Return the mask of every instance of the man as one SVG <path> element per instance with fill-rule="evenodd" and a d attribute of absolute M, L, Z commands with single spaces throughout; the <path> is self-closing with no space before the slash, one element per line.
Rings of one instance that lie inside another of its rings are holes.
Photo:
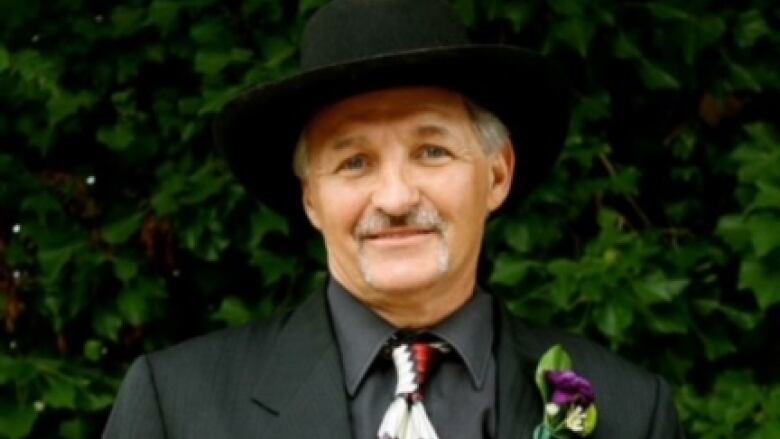
<path fill-rule="evenodd" d="M 668 386 L 660 378 L 640 370 L 587 341 L 550 331 L 530 330 L 510 316 L 498 301 L 477 286 L 477 265 L 486 219 L 500 207 L 527 194 L 553 164 L 562 145 L 568 117 L 566 94 L 547 63 L 536 55 L 513 47 L 469 45 L 462 24 L 444 0 L 334 0 L 312 18 L 303 37 L 302 74 L 250 91 L 228 107 L 217 125 L 217 138 L 239 180 L 263 201 L 294 217 L 302 214 L 324 237 L 331 279 L 326 292 L 316 292 L 295 312 L 246 327 L 211 334 L 138 359 L 128 373 L 105 430 L 103 438 L 409 438 L 531 438 L 549 409 L 533 382 L 536 365 L 543 353 L 558 343 L 571 354 L 579 380 L 588 388 L 573 396 L 575 402 L 594 397 L 599 414 L 593 438 L 669 438 L 681 436 Z M 583 418 L 566 419 L 570 436 L 584 433 Z M 277 171 L 294 160 L 295 175 Z"/>

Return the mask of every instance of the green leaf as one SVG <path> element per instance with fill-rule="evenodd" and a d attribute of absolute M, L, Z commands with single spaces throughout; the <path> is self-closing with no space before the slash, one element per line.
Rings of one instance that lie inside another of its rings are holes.
<path fill-rule="evenodd" d="M 664 69 L 646 59 L 643 59 L 640 65 L 640 74 L 645 85 L 652 90 L 670 90 L 679 89 L 681 86 L 677 79 Z"/>
<path fill-rule="evenodd" d="M 117 313 L 105 310 L 99 310 L 94 315 L 92 322 L 93 329 L 97 335 L 114 342 L 117 342 L 119 338 L 119 332 L 123 325 L 123 321 Z"/>
<path fill-rule="evenodd" d="M 190 37 L 198 45 L 203 47 L 227 49 L 233 42 L 233 34 L 225 23 L 216 19 L 205 19 L 196 23 L 190 30 Z"/>
<path fill-rule="evenodd" d="M 780 147 L 780 141 L 774 128 L 770 125 L 764 122 L 754 122 L 744 126 L 744 130 L 749 134 L 750 140 L 753 144 L 748 144 L 748 148 L 760 151 L 777 151 L 778 147 Z"/>
<path fill-rule="evenodd" d="M 228 66 L 235 63 L 241 63 L 249 61 L 252 57 L 253 53 L 245 49 L 235 48 L 228 51 L 215 51 L 211 50 L 198 52 L 195 58 L 195 70 L 207 77 L 212 77 L 218 75 Z"/>
<path fill-rule="evenodd" d="M 90 339 L 85 343 L 84 348 L 84 356 L 89 360 L 95 362 L 99 361 L 102 358 L 104 349 L 105 349 L 103 343 L 99 340 L 94 339 Z"/>
<path fill-rule="evenodd" d="M 129 124 L 121 123 L 110 127 L 104 127 L 99 129 L 97 133 L 97 140 L 111 149 L 115 151 L 124 151 L 128 149 L 133 142 L 135 135 L 132 127 Z"/>
<path fill-rule="evenodd" d="M 65 378 L 56 378 L 50 377 L 48 386 L 44 393 L 43 398 L 47 405 L 54 408 L 74 409 L 76 406 L 76 399 L 77 389 L 73 382 Z"/>
<path fill-rule="evenodd" d="M 629 60 L 642 59 L 643 56 L 640 50 L 632 40 L 625 33 L 620 33 L 615 40 L 613 51 L 616 57 Z"/>
<path fill-rule="evenodd" d="M 42 273 L 44 274 L 46 283 L 52 285 L 56 283 L 60 278 L 66 265 L 72 260 L 75 254 L 87 245 L 84 243 L 78 242 L 60 247 L 50 248 L 44 248 L 38 251 L 38 260 L 40 264 Z"/>
<path fill-rule="evenodd" d="M 655 332 L 662 334 L 680 334 L 682 335 L 689 334 L 690 330 L 690 322 L 682 319 L 679 315 L 661 311 L 652 311 L 641 314 L 644 316 L 648 326 Z"/>
<path fill-rule="evenodd" d="M 6 355 L 0 355 L 0 385 L 4 385 L 20 379 L 27 368 L 26 363 Z"/>
<path fill-rule="evenodd" d="M 66 93 L 59 93 L 52 96 L 47 103 L 47 108 L 49 115 L 49 125 L 53 126 L 68 117 L 76 114 L 79 110 L 92 107 L 98 99 L 93 93 L 82 91 L 76 94 Z"/>
<path fill-rule="evenodd" d="M 767 309 L 776 303 L 780 302 L 780 271 L 765 266 L 761 261 L 757 261 L 753 259 L 746 259 L 741 263 L 739 278 L 739 288 L 752 290 L 754 293 L 761 309 Z"/>
<path fill-rule="evenodd" d="M 219 166 L 213 161 L 208 161 L 193 174 L 187 177 L 186 187 L 182 191 L 180 203 L 183 205 L 198 205 L 223 191 L 231 180 L 229 175 L 223 168 Z"/>
<path fill-rule="evenodd" d="M 11 64 L 11 58 L 10 54 L 6 49 L 5 47 L 0 46 L 0 73 L 1 73 L 9 68 Z"/>
<path fill-rule="evenodd" d="M 605 302 L 594 311 L 594 317 L 596 324 L 600 331 L 610 338 L 616 341 L 620 341 L 625 339 L 626 330 L 630 327 L 633 322 L 634 318 L 631 308 L 620 302 Z"/>
<path fill-rule="evenodd" d="M 707 358 L 712 361 L 722 358 L 737 351 L 736 347 L 732 341 L 727 336 L 722 333 L 722 330 L 718 330 L 707 334 L 704 334 L 702 338 Z"/>
<path fill-rule="evenodd" d="M 699 17 L 689 25 L 686 25 L 686 38 L 683 44 L 684 56 L 685 60 L 689 65 L 693 65 L 702 50 L 716 45 L 721 39 L 727 28 L 724 19 L 718 16 L 709 16 L 705 17 Z"/>
<path fill-rule="evenodd" d="M 758 93 L 762 91 L 763 88 L 761 84 L 749 69 L 738 63 L 727 59 L 726 62 L 730 70 L 733 86 L 738 90 L 746 90 Z"/>
<path fill-rule="evenodd" d="M 535 10 L 535 6 L 529 2 L 515 3 L 504 4 L 504 15 L 512 24 L 513 31 L 517 33 L 521 32 L 530 23 L 534 16 Z"/>
<path fill-rule="evenodd" d="M 542 394 L 544 402 L 547 403 L 550 398 L 550 389 L 546 378 L 545 373 L 549 371 L 558 371 L 571 370 L 573 366 L 571 358 L 562 345 L 556 343 L 543 354 L 538 363 L 535 374 L 535 380 L 538 388 Z"/>
<path fill-rule="evenodd" d="M 253 317 L 253 314 L 244 302 L 240 298 L 233 296 L 228 296 L 223 299 L 218 310 L 211 315 L 212 319 L 223 322 L 229 326 L 238 326 L 246 324 L 252 321 Z"/>
<path fill-rule="evenodd" d="M 564 15 L 582 15 L 587 4 L 587 3 L 577 0 L 548 0 L 547 3 L 552 10 L 559 14 Z"/>
<path fill-rule="evenodd" d="M 35 50 L 22 50 L 14 54 L 13 59 L 13 67 L 15 72 L 18 73 L 25 82 L 36 89 L 42 91 L 48 96 L 55 94 L 62 93 L 58 83 L 59 77 L 62 73 L 63 67 L 55 57 L 48 57 Z"/>
<path fill-rule="evenodd" d="M 619 195 L 637 195 L 638 188 L 641 175 L 640 171 L 632 167 L 624 167 L 615 174 L 610 177 L 608 183 L 607 190 L 611 193 Z"/>
<path fill-rule="evenodd" d="M 139 326 L 149 320 L 150 308 L 143 294 L 132 290 L 121 293 L 117 300 L 117 306 L 124 319 L 134 326 Z"/>
<path fill-rule="evenodd" d="M 128 283 L 136 277 L 139 271 L 138 262 L 134 259 L 117 257 L 113 261 L 114 272 L 118 279 L 125 284 Z"/>
<path fill-rule="evenodd" d="M 620 225 L 622 221 L 621 217 L 618 213 L 611 209 L 607 208 L 603 208 L 598 210 L 598 224 L 601 230 L 609 232 L 616 231 L 620 230 Z"/>
<path fill-rule="evenodd" d="M 598 413 L 595 404 L 591 404 L 586 411 L 586 416 L 584 426 L 580 436 L 585 437 L 589 435 L 594 431 L 597 424 L 598 418 Z"/>
<path fill-rule="evenodd" d="M 251 260 L 252 265 L 259 268 L 262 272 L 264 277 L 264 285 L 270 286 L 285 278 L 290 279 L 295 275 L 297 263 L 295 259 L 288 257 L 280 256 L 279 254 L 263 249 L 258 249 L 253 252 Z"/>
<path fill-rule="evenodd" d="M 757 215 L 748 219 L 747 224 L 747 228 L 749 229 L 753 246 L 756 256 L 761 257 L 767 256 L 771 252 L 780 247 L 780 217 L 777 218 L 766 215 Z"/>
<path fill-rule="evenodd" d="M 653 304 L 661 302 L 670 302 L 682 292 L 689 283 L 688 279 L 667 279 L 661 272 L 656 272 L 651 275 L 635 282 L 634 287 L 641 300 L 646 304 Z"/>
<path fill-rule="evenodd" d="M 140 279 L 133 285 L 126 288 L 122 291 L 117 299 L 117 308 L 124 319 L 131 325 L 136 326 L 140 326 L 150 321 L 163 311 L 160 307 L 162 299 L 166 296 L 163 282 L 159 280 L 147 279 Z"/>
<path fill-rule="evenodd" d="M 289 225 L 286 218 L 277 212 L 263 205 L 259 205 L 258 209 L 250 216 L 250 236 L 248 241 L 249 249 L 259 248 L 267 235 L 271 233 L 278 233 L 288 237 L 289 233 Z"/>
<path fill-rule="evenodd" d="M 533 439 L 556 439 L 549 427 L 545 424 L 539 424 L 535 429 L 533 435 Z"/>
<path fill-rule="evenodd" d="M 198 112 L 198 116 L 204 116 L 217 113 L 230 101 L 237 97 L 244 88 L 236 86 L 217 90 L 218 91 L 210 90 L 204 90 L 203 95 L 203 103 Z"/>
<path fill-rule="evenodd" d="M 528 253 L 531 249 L 532 243 L 531 234 L 528 225 L 518 222 L 513 222 L 508 224 L 505 230 L 505 237 L 510 247 L 520 253 Z"/>
<path fill-rule="evenodd" d="M 572 48 L 583 58 L 587 57 L 591 41 L 596 31 L 596 25 L 590 20 L 586 18 L 577 16 L 565 20 L 554 27 L 552 35 L 554 39 Z"/>
<path fill-rule="evenodd" d="M 735 32 L 735 38 L 738 45 L 744 49 L 748 49 L 752 47 L 760 40 L 772 34 L 771 29 L 761 12 L 756 9 L 752 9 L 739 15 Z"/>
<path fill-rule="evenodd" d="M 298 7 L 299 15 L 303 16 L 308 14 L 313 11 L 325 5 L 329 0 L 299 0 Z"/>
<path fill-rule="evenodd" d="M 20 207 L 22 212 L 26 212 L 34 215 L 36 221 L 41 224 L 45 225 L 54 220 L 61 218 L 64 214 L 62 206 L 57 198 L 49 192 L 37 192 L 25 197 L 22 202 Z"/>
<path fill-rule="evenodd" d="M 658 2 L 645 4 L 644 6 L 657 18 L 664 21 L 690 21 L 694 19 L 688 12 L 670 5 Z"/>
<path fill-rule="evenodd" d="M 27 437 L 33 427 L 38 416 L 38 413 L 33 408 L 32 404 L 23 406 L 13 405 L 3 400 L 0 404 L 0 431 L 7 439 L 19 439 Z"/>
<path fill-rule="evenodd" d="M 607 93 L 581 97 L 575 108 L 572 117 L 571 129 L 576 132 L 588 129 L 591 125 L 608 119 L 611 115 L 611 99 Z M 596 152 L 592 150 L 581 151 L 577 151 L 570 149 L 568 153 L 572 155 L 572 158 L 577 158 L 585 166 L 589 166 L 600 152 Z M 548 221 L 543 221 L 540 225 L 539 230 L 555 230 L 549 227 Z M 580 152 L 585 152 L 581 157 Z"/>
<path fill-rule="evenodd" d="M 94 434 L 95 430 L 94 425 L 90 423 L 90 421 L 84 418 L 78 418 L 74 419 L 68 420 L 59 425 L 59 436 L 64 439 L 88 439 L 96 436 Z"/>
<path fill-rule="evenodd" d="M 138 232 L 143 222 L 144 215 L 141 211 L 123 218 L 116 220 L 109 224 L 105 225 L 102 229 L 102 237 L 110 244 L 116 245 L 125 243 L 128 239 Z"/>
<path fill-rule="evenodd" d="M 266 39 L 263 44 L 263 58 L 267 67 L 276 68 L 286 61 L 292 58 L 297 52 L 297 47 L 289 40 L 282 38 L 276 38 L 272 37 Z"/>
<path fill-rule="evenodd" d="M 82 411 L 89 412 L 95 412 L 105 410 L 111 406 L 114 401 L 115 392 L 105 392 L 101 393 L 85 392 L 78 393 L 78 406 Z"/>
<path fill-rule="evenodd" d="M 749 205 L 748 210 L 751 211 L 758 209 L 780 209 L 780 185 L 775 186 L 759 181 L 756 184 L 758 190 L 752 203 Z"/>
<path fill-rule="evenodd" d="M 477 5 L 476 0 L 454 0 L 454 7 L 459 13 L 463 19 L 467 26 L 472 26 L 476 23 L 477 19 Z"/>
<path fill-rule="evenodd" d="M 538 262 L 528 260 L 515 256 L 511 256 L 506 254 L 502 254 L 495 260 L 489 281 L 491 284 L 512 287 L 516 287 L 526 276 L 532 270 L 538 268 L 540 264 Z"/>
<path fill-rule="evenodd" d="M 753 314 L 724 305 L 719 308 L 719 309 L 727 319 L 736 325 L 741 329 L 745 331 L 749 331 L 755 328 L 760 320 L 759 314 Z"/>
<path fill-rule="evenodd" d="M 178 24 L 179 11 L 183 6 L 183 4 L 176 2 L 164 0 L 154 0 L 149 7 L 148 19 L 160 29 L 164 35 L 171 33 L 175 29 Z"/>
<path fill-rule="evenodd" d="M 751 243 L 751 236 L 743 217 L 740 215 L 725 215 L 719 221 L 717 227 L 717 233 L 733 248 L 737 250 L 746 250 Z"/>
<path fill-rule="evenodd" d="M 122 6 L 118 6 L 112 11 L 111 18 L 114 35 L 119 36 L 126 36 L 138 33 L 142 26 L 145 14 L 144 8 Z"/>
<path fill-rule="evenodd" d="M 231 242 L 227 239 L 222 218 L 223 212 L 215 210 L 201 210 L 197 218 L 180 232 L 181 238 L 186 248 L 190 250 L 196 255 L 208 261 L 217 261 L 222 253 L 228 248 Z"/>
<path fill-rule="evenodd" d="M 773 420 L 768 422 L 764 422 L 762 425 L 758 426 L 756 430 L 750 437 L 750 439 L 775 439 L 780 437 L 780 421 L 776 420 Z"/>

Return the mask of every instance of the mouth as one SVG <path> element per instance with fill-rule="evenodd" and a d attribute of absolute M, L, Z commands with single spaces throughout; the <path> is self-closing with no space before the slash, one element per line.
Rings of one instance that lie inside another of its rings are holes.
<path fill-rule="evenodd" d="M 365 242 L 382 245 L 405 245 L 412 244 L 425 239 L 436 234 L 438 230 L 432 229 L 404 228 L 390 228 L 377 233 L 364 235 L 360 238 Z"/>

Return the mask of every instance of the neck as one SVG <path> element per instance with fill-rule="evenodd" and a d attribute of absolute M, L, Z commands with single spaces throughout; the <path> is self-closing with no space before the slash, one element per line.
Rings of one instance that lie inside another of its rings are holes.
<path fill-rule="evenodd" d="M 474 271 L 465 270 L 464 275 L 452 278 L 445 282 L 438 282 L 415 289 L 386 291 L 373 289 L 366 285 L 357 286 L 343 280 L 335 273 L 331 273 L 344 287 L 351 294 L 371 310 L 393 326 L 400 329 L 427 329 L 441 322 L 463 307 L 474 294 L 476 278 Z"/>
<path fill-rule="evenodd" d="M 436 325 L 450 316 L 466 304 L 473 294 L 473 288 L 469 288 L 468 293 L 460 294 L 456 297 L 441 297 L 435 302 L 427 299 L 419 300 L 412 299 L 403 301 L 384 304 L 374 304 L 372 310 L 393 326 L 400 329 L 427 329 Z"/>

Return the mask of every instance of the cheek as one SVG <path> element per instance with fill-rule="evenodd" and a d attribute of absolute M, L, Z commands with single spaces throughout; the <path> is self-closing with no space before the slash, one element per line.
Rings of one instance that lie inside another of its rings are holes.
<path fill-rule="evenodd" d="M 473 222 L 473 219 L 481 217 L 482 213 L 486 208 L 487 189 L 486 174 L 477 167 L 472 165 L 466 166 L 455 166 L 428 177 L 426 185 L 428 197 L 450 222 L 459 222 L 464 221 Z"/>
<path fill-rule="evenodd" d="M 327 182 L 320 185 L 318 192 L 322 215 L 323 233 L 327 234 L 332 233 L 340 233 L 351 232 L 358 221 L 362 212 L 366 197 L 362 191 L 351 186 L 331 182 Z"/>

